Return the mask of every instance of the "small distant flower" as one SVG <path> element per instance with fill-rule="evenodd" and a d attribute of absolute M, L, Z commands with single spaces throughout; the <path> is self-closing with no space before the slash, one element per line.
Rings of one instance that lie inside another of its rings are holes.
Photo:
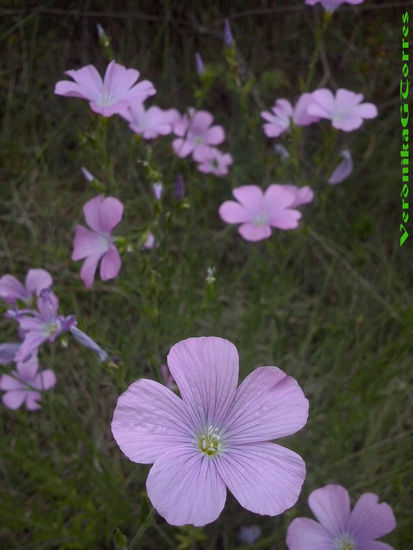
<path fill-rule="evenodd" d="M 97 23 L 96 27 L 98 36 L 100 38 L 102 38 L 106 33 L 103 27 L 100 23 Z"/>
<path fill-rule="evenodd" d="M 8 408 L 15 410 L 19 408 L 24 402 L 28 410 L 37 410 L 41 408 L 39 402 L 41 398 L 40 391 L 51 389 L 56 383 L 56 378 L 55 374 L 52 370 L 48 369 L 38 372 L 38 365 L 37 352 L 35 352 L 24 362 L 18 362 L 16 365 L 16 370 L 13 370 L 10 375 L 4 374 L 0 376 L 0 390 L 6 391 L 2 397 L 3 404 Z"/>
<path fill-rule="evenodd" d="M 309 505 L 318 522 L 305 518 L 295 518 L 289 527 L 286 540 L 289 550 L 394 550 L 390 545 L 374 540 L 394 530 L 396 524 L 392 509 L 387 503 L 378 503 L 379 496 L 371 493 L 365 493 L 360 497 L 351 511 L 349 494 L 345 488 L 339 485 L 330 484 L 312 492 L 309 497 Z"/>
<path fill-rule="evenodd" d="M 175 183 L 175 196 L 177 200 L 183 200 L 183 199 L 185 195 L 185 187 L 184 180 L 182 174 L 178 174 Z"/>
<path fill-rule="evenodd" d="M 96 342 L 85 333 L 79 329 L 75 326 L 71 326 L 70 331 L 74 338 L 82 345 L 89 349 L 95 351 L 98 355 L 101 361 L 105 361 L 108 359 L 108 355 L 106 351 L 101 348 Z"/>
<path fill-rule="evenodd" d="M 249 241 L 258 241 L 270 237 L 272 226 L 282 230 L 295 229 L 301 217 L 301 213 L 294 209 L 296 202 L 296 193 L 285 188 L 286 186 L 273 184 L 266 189 L 265 194 L 259 186 L 251 185 L 243 186 L 233 189 L 233 194 L 237 201 L 226 201 L 219 207 L 219 214 L 222 220 L 228 223 L 235 224 L 242 223 L 238 231 L 243 238 Z"/>
<path fill-rule="evenodd" d="M 225 137 L 225 133 L 222 127 L 217 125 L 210 127 L 213 121 L 213 117 L 209 112 L 203 111 L 195 111 L 192 107 L 189 110 L 189 119 L 186 115 L 174 125 L 174 133 L 181 138 L 174 140 L 172 144 L 175 152 L 179 157 L 185 157 L 191 153 L 196 158 L 199 163 L 208 158 L 210 146 L 218 145 L 224 141 Z"/>
<path fill-rule="evenodd" d="M 311 94 L 312 100 L 307 109 L 308 113 L 312 115 L 331 120 L 333 127 L 340 130 L 347 131 L 352 131 L 359 128 L 362 124 L 364 119 L 375 118 L 378 114 L 376 106 L 371 103 L 361 103 L 363 100 L 363 94 L 359 94 L 345 89 L 338 89 L 335 96 L 334 96 L 330 89 L 317 89 Z"/>
<path fill-rule="evenodd" d="M 86 287 L 90 288 L 93 283 L 98 262 L 101 260 L 100 269 L 100 276 L 103 281 L 115 278 L 118 274 L 121 266 L 121 259 L 118 251 L 114 244 L 115 240 L 111 233 L 112 229 L 120 223 L 123 213 L 123 204 L 115 198 L 111 197 L 104 198 L 102 194 L 88 201 L 83 207 L 83 210 L 86 221 L 91 230 L 79 225 L 76 228 L 72 257 L 75 261 L 85 259 L 81 271 L 81 277 Z"/>
<path fill-rule="evenodd" d="M 154 463 L 148 475 L 146 486 L 149 498 L 157 511 L 172 525 L 191 524 L 201 526 L 216 520 L 225 505 L 227 487 L 244 508 L 262 515 L 278 515 L 295 504 L 305 477 L 305 464 L 299 455 L 270 441 L 295 433 L 305 425 L 308 415 L 308 402 L 296 381 L 276 367 L 258 367 L 237 387 L 239 362 L 237 350 L 231 342 L 217 337 L 188 338 L 176 344 L 170 350 L 167 360 L 170 371 L 180 391 L 181 398 L 164 386 L 152 380 L 138 379 L 119 398 L 115 409 L 111 427 L 116 442 L 131 461 L 147 464 Z"/>
<path fill-rule="evenodd" d="M 51 275 L 45 269 L 30 269 L 27 274 L 24 287 L 14 276 L 6 275 L 0 278 L 0 297 L 4 299 L 9 304 L 14 305 L 18 299 L 27 304 L 31 302 L 34 292 L 38 296 L 42 290 L 51 286 L 53 282 Z"/>
<path fill-rule="evenodd" d="M 238 538 L 241 543 L 248 544 L 252 544 L 260 538 L 261 534 L 261 528 L 255 524 L 251 526 L 241 526 L 238 534 Z"/>
<path fill-rule="evenodd" d="M 153 233 L 149 231 L 148 234 L 147 238 L 143 246 L 146 249 L 152 249 L 154 248 L 156 244 L 156 240 L 154 235 Z"/>
<path fill-rule="evenodd" d="M 231 47 L 234 43 L 233 35 L 232 34 L 230 24 L 228 19 L 224 19 L 224 42 L 227 47 Z"/>
<path fill-rule="evenodd" d="M 82 174 L 84 177 L 89 183 L 93 181 L 95 178 L 85 167 L 81 167 L 81 170 Z"/>
<path fill-rule="evenodd" d="M 306 5 L 310 5 L 312 6 L 316 4 L 317 2 L 321 3 L 324 8 L 328 11 L 332 12 L 342 4 L 344 3 L 348 3 L 354 5 L 358 5 L 365 1 L 363 0 L 306 0 Z"/>
<path fill-rule="evenodd" d="M 296 126 L 303 126 L 318 122 L 321 118 L 309 115 L 308 111 L 308 107 L 312 100 L 311 94 L 305 93 L 300 96 L 294 109 L 289 101 L 285 99 L 277 99 L 272 109 L 272 113 L 265 111 L 261 112 L 261 117 L 268 121 L 267 123 L 263 125 L 263 130 L 268 137 L 278 137 L 284 132 L 289 129 L 292 120 Z"/>
<path fill-rule="evenodd" d="M 58 310 L 59 302 L 57 296 L 49 289 L 45 289 L 41 291 L 37 301 L 38 311 L 34 310 L 20 310 L 14 318 L 20 324 L 20 333 L 24 340 L 16 354 L 15 359 L 17 362 L 24 361 L 33 353 L 46 341 L 52 342 L 62 333 L 67 331 L 77 323 L 75 316 L 71 315 L 66 317 L 58 315 Z"/>
<path fill-rule="evenodd" d="M 152 186 L 153 193 L 156 200 L 160 201 L 163 193 L 163 184 L 161 183 L 154 183 Z"/>
<path fill-rule="evenodd" d="M 233 159 L 230 154 L 222 152 L 216 148 L 210 147 L 207 152 L 203 148 L 199 154 L 199 150 L 194 153 L 194 159 L 196 160 L 201 159 L 198 165 L 198 170 L 204 173 L 212 173 L 217 176 L 223 176 L 229 173 L 228 166 L 233 163 Z"/>
<path fill-rule="evenodd" d="M 142 102 L 148 97 L 154 95 L 156 91 L 152 83 L 146 80 L 135 84 L 140 74 L 138 70 L 128 69 L 112 60 L 108 66 L 103 80 L 93 65 L 88 65 L 78 70 L 70 70 L 65 73 L 76 82 L 66 81 L 60 81 L 56 84 L 54 94 L 70 97 L 75 97 L 88 100 L 92 110 L 106 117 L 122 111 L 132 102 Z"/>
<path fill-rule="evenodd" d="M 197 72 L 200 77 L 205 73 L 205 68 L 204 63 L 201 56 L 199 52 L 196 52 L 195 55 L 196 66 Z"/>
<path fill-rule="evenodd" d="M 280 155 L 282 159 L 286 159 L 290 157 L 290 155 L 288 151 L 282 144 L 278 143 L 274 145 L 274 150 Z"/>
<path fill-rule="evenodd" d="M 344 150 L 340 153 L 343 159 L 336 168 L 333 172 L 327 182 L 332 185 L 338 184 L 345 180 L 353 171 L 353 164 L 351 154 L 349 150 Z"/>
<path fill-rule="evenodd" d="M 163 110 L 156 106 L 153 106 L 146 110 L 142 102 L 138 102 L 129 105 L 127 109 L 123 110 L 120 114 L 129 124 L 130 129 L 134 132 L 141 135 L 145 139 L 153 139 L 161 135 L 167 135 L 171 133 L 174 125 L 180 117 L 178 111 L 174 109 Z"/>

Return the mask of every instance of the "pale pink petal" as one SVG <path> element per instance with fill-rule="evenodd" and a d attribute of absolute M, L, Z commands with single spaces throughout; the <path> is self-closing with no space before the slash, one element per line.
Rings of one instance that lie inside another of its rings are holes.
<path fill-rule="evenodd" d="M 196 111 L 191 115 L 192 117 L 190 123 L 191 130 L 195 132 L 203 132 L 212 124 L 213 120 L 213 116 L 209 112 L 205 111 Z"/>
<path fill-rule="evenodd" d="M 112 98 L 116 101 L 123 99 L 123 96 L 128 89 L 132 87 L 134 83 L 138 80 L 140 74 L 138 70 L 132 69 L 127 69 L 113 60 L 109 64 L 106 69 L 103 81 L 104 87 L 110 94 Z"/>
<path fill-rule="evenodd" d="M 195 148 L 193 152 L 193 159 L 199 162 L 204 162 L 208 160 L 210 156 L 210 150 L 211 150 L 210 146 L 206 145 L 197 145 L 199 146 L 195 146 Z"/>
<path fill-rule="evenodd" d="M 271 216 L 270 222 L 271 226 L 284 230 L 291 230 L 297 228 L 299 224 L 299 221 L 302 215 L 298 210 L 291 209 L 287 209 L 281 211 L 275 212 Z"/>
<path fill-rule="evenodd" d="M 334 549 L 333 540 L 332 536 L 318 523 L 313 520 L 305 518 L 295 518 L 288 528 L 286 539 L 286 543 L 289 550 L 330 550 Z"/>
<path fill-rule="evenodd" d="M 365 493 L 357 501 L 351 513 L 349 524 L 350 531 L 356 538 L 360 545 L 370 539 L 380 538 L 390 532 L 395 528 L 396 524 L 395 518 L 391 507 L 386 502 L 378 503 L 379 497 L 371 493 Z"/>
<path fill-rule="evenodd" d="M 49 289 L 43 289 L 40 294 L 37 300 L 37 306 L 41 316 L 41 321 L 55 321 L 57 317 L 58 311 L 59 301 L 56 295 Z"/>
<path fill-rule="evenodd" d="M 30 384 L 35 388 L 39 390 L 47 390 L 55 386 L 56 382 L 56 375 L 51 369 L 47 369 L 37 374 L 35 380 Z"/>
<path fill-rule="evenodd" d="M 29 332 L 25 335 L 24 340 L 17 353 L 15 359 L 17 362 L 24 361 L 44 343 L 48 339 L 48 335 L 43 332 Z"/>
<path fill-rule="evenodd" d="M 20 390 L 24 388 L 24 384 L 18 379 L 18 374 L 16 371 L 12 371 L 14 376 L 9 376 L 11 375 L 4 374 L 0 376 L 0 390 L 8 391 L 11 390 Z"/>
<path fill-rule="evenodd" d="M 101 254 L 96 254 L 87 257 L 84 262 L 81 269 L 80 274 L 82 280 L 87 288 L 89 288 L 93 285 L 95 274 L 97 267 L 97 265 L 101 257 Z"/>
<path fill-rule="evenodd" d="M 193 151 L 194 147 L 195 147 L 193 143 L 185 139 L 177 138 L 179 139 L 175 139 L 172 143 L 172 146 L 175 153 L 180 157 L 185 157 Z"/>
<path fill-rule="evenodd" d="M 27 391 L 26 395 L 25 404 L 27 409 L 32 411 L 35 410 L 40 410 L 41 408 L 40 404 L 37 402 L 41 400 L 41 395 L 39 392 L 31 391 Z"/>
<path fill-rule="evenodd" d="M 103 200 L 100 206 L 100 227 L 102 228 L 103 232 L 110 233 L 113 228 L 120 223 L 123 213 L 123 204 L 117 199 L 112 197 L 108 197 Z"/>
<path fill-rule="evenodd" d="M 29 381 L 33 381 L 36 375 L 39 366 L 38 361 L 38 355 L 36 349 L 25 361 L 21 361 L 17 363 L 16 368 L 19 376 L 22 380 Z"/>
<path fill-rule="evenodd" d="M 395 550 L 394 547 L 386 543 L 379 541 L 369 540 L 371 541 L 367 541 L 363 542 L 362 550 Z"/>
<path fill-rule="evenodd" d="M 357 116 L 347 116 L 346 118 L 335 120 L 337 119 L 332 119 L 332 126 L 337 129 L 344 131 L 352 131 L 357 129 L 363 124 L 363 119 Z"/>
<path fill-rule="evenodd" d="M 82 226 L 77 226 L 73 245 L 72 260 L 78 260 L 83 259 L 89 256 L 98 256 L 100 257 L 108 251 L 108 242 L 107 238 L 103 237 L 99 234 L 93 231 L 88 230 Z"/>
<path fill-rule="evenodd" d="M 263 129 L 265 134 L 270 138 L 275 137 L 279 137 L 282 133 L 286 131 L 286 127 L 280 124 L 276 123 L 268 123 L 263 125 Z"/>
<path fill-rule="evenodd" d="M 295 193 L 293 193 L 289 190 L 283 185 L 275 184 L 271 184 L 266 190 L 264 194 L 264 199 L 265 209 L 269 216 L 272 212 L 276 212 L 292 205 L 294 201 L 295 197 Z"/>
<path fill-rule="evenodd" d="M 299 187 L 294 185 L 286 184 L 281 185 L 288 191 L 292 193 L 295 197 L 293 202 L 290 206 L 290 208 L 295 208 L 298 206 L 312 202 L 314 198 L 314 192 L 309 186 Z"/>
<path fill-rule="evenodd" d="M 238 353 L 236 348 L 230 341 L 217 337 L 188 338 L 172 346 L 167 359 L 168 366 L 177 384 L 184 402 L 190 407 L 194 418 L 200 423 L 200 427 L 213 425 L 214 427 L 221 425 L 234 397 L 238 379 Z"/>
<path fill-rule="evenodd" d="M 350 514 L 350 500 L 348 492 L 344 487 L 338 485 L 330 484 L 311 493 L 308 500 L 309 505 L 313 513 L 324 528 L 333 536 L 347 531 Z"/>
<path fill-rule="evenodd" d="M 280 514 L 294 505 L 298 498 L 305 476 L 305 464 L 301 457 L 288 449 L 269 442 L 264 442 L 235 447 L 231 447 L 218 456 L 216 462 L 218 471 L 230 491 L 243 507 L 255 513 L 263 515 L 275 515 Z"/>
<path fill-rule="evenodd" d="M 307 422 L 309 404 L 296 380 L 276 367 L 261 367 L 255 369 L 243 382 L 238 389 L 231 409 L 226 421 L 225 432 L 230 441 L 231 445 L 236 445 L 273 440 L 293 434 L 302 428 Z"/>
<path fill-rule="evenodd" d="M 303 93 L 299 98 L 295 106 L 294 111 L 293 118 L 294 124 L 302 126 L 307 125 L 318 122 L 320 119 L 319 117 L 310 115 L 308 112 L 308 108 L 312 100 L 312 94 L 308 93 Z"/>
<path fill-rule="evenodd" d="M 341 154 L 343 159 L 336 168 L 331 175 L 328 180 L 328 184 L 334 185 L 338 184 L 345 180 L 353 171 L 353 164 L 351 154 L 349 150 L 343 150 Z"/>
<path fill-rule="evenodd" d="M 307 108 L 307 113 L 312 116 L 316 116 L 324 118 L 331 118 L 334 111 L 335 105 L 335 99 L 333 93 L 328 89 L 325 88 L 314 91 L 311 95 L 312 100 L 309 104 Z"/>
<path fill-rule="evenodd" d="M 101 225 L 100 210 L 101 212 L 101 205 L 104 200 L 104 196 L 101 194 L 91 199 L 84 204 L 83 209 L 84 216 L 87 223 L 90 228 L 99 233 L 105 232 Z"/>
<path fill-rule="evenodd" d="M 10 275 L 5 275 L 0 278 L 0 297 L 6 301 L 6 303 L 13 304 L 15 303 L 16 299 L 26 300 L 28 296 L 28 293 L 24 286 L 14 277 Z"/>
<path fill-rule="evenodd" d="M 27 274 L 25 281 L 26 289 L 31 293 L 35 292 L 38 296 L 42 290 L 51 286 L 53 282 L 51 275 L 44 269 L 30 269 Z"/>
<path fill-rule="evenodd" d="M 2 396 L 2 400 L 4 405 L 8 408 L 15 410 L 19 408 L 23 403 L 25 399 L 26 395 L 26 390 L 18 390 L 14 391 L 9 391 Z"/>
<path fill-rule="evenodd" d="M 242 205 L 237 202 L 233 201 L 226 201 L 219 207 L 219 214 L 222 220 L 228 223 L 241 223 L 246 222 L 250 220 L 250 216 Z"/>
<path fill-rule="evenodd" d="M 369 119 L 377 117 L 378 113 L 377 108 L 374 104 L 370 103 L 364 103 L 360 105 L 357 105 L 354 109 L 354 114 L 364 119 Z"/>
<path fill-rule="evenodd" d="M 141 379 L 133 383 L 119 398 L 115 409 L 111 427 L 114 438 L 125 455 L 132 461 L 142 463 L 153 463 L 159 456 L 177 448 L 193 440 L 193 429 L 191 429 L 191 419 L 182 400 L 166 387 L 152 380 Z"/>
<path fill-rule="evenodd" d="M 269 225 L 255 225 L 251 223 L 245 223 L 239 227 L 238 231 L 241 236 L 248 241 L 254 242 L 257 241 L 262 240 L 271 236 L 271 229 Z"/>
<path fill-rule="evenodd" d="M 217 145 L 221 143 L 225 140 L 225 133 L 224 129 L 220 126 L 214 126 L 210 128 L 209 128 L 206 134 L 205 139 L 206 143 L 210 145 Z"/>
<path fill-rule="evenodd" d="M 115 278 L 118 274 L 120 270 L 121 266 L 121 259 L 118 251 L 115 246 L 111 244 L 107 253 L 103 256 L 100 267 L 100 276 L 103 282 Z"/>
<path fill-rule="evenodd" d="M 191 524 L 197 526 L 203 526 L 217 519 L 224 506 L 226 498 L 226 487 L 216 470 L 215 461 L 203 455 L 195 448 L 187 444 L 159 457 L 155 462 L 149 473 L 146 484 L 149 500 L 163 518 L 171 525 L 182 525 Z"/>
<path fill-rule="evenodd" d="M 14 361 L 15 356 L 21 344 L 20 343 L 6 343 L 0 344 L 0 364 L 6 364 L 11 362 Z"/>
<path fill-rule="evenodd" d="M 253 216 L 261 213 L 263 202 L 264 194 L 262 190 L 257 186 L 253 185 L 245 185 L 233 189 L 233 195 L 247 210 Z"/>
<path fill-rule="evenodd" d="M 96 68 L 92 65 L 88 65 L 78 70 L 72 70 L 66 71 L 66 74 L 75 80 L 75 84 L 69 81 L 61 81 L 56 84 L 54 93 L 60 95 L 82 98 L 90 100 L 98 98 L 103 88 L 103 82 Z"/>

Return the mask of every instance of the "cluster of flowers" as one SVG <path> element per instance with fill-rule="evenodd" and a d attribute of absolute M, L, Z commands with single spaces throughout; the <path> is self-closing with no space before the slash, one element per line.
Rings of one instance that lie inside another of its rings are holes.
<path fill-rule="evenodd" d="M 41 396 L 40 391 L 52 388 L 56 382 L 55 373 L 50 369 L 39 371 L 38 351 L 41 345 L 47 341 L 52 342 L 63 333 L 69 331 L 79 343 L 95 351 L 103 362 L 108 358 L 107 353 L 87 335 L 77 327 L 77 321 L 75 315 L 63 316 L 58 314 L 59 300 L 51 289 L 53 281 L 51 276 L 45 269 L 30 269 L 27 274 L 24 285 L 11 275 L 5 275 L 0 278 L 0 296 L 8 306 L 5 317 L 18 322 L 20 342 L 16 342 L 0 344 L 0 364 L 15 363 L 15 369 L 9 374 L 1 374 L 0 379 L 0 389 L 4 391 L 2 399 L 5 406 L 12 409 L 18 409 L 24 402 L 29 410 L 35 410 L 41 408 L 39 403 Z M 34 294 L 37 300 L 37 309 L 32 308 Z"/>

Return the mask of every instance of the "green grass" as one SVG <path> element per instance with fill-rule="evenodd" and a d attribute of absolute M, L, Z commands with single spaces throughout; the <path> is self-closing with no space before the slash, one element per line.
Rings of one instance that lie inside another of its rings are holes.
<path fill-rule="evenodd" d="M 411 410 L 413 306 L 412 298 L 411 237 L 401 250 L 398 239 L 400 213 L 398 93 L 400 73 L 401 7 L 339 8 L 327 30 L 311 88 L 336 85 L 357 91 L 378 105 L 379 117 L 351 134 L 327 131 L 328 123 L 304 129 L 297 168 L 279 161 L 261 130 L 260 105 L 270 108 L 277 97 L 298 98 L 314 47 L 314 31 L 322 10 L 302 7 L 303 2 L 230 2 L 164 2 L 105 2 L 64 2 L 50 0 L 27 7 L 26 2 L 4 2 L 0 29 L 3 123 L 0 135 L 0 274 L 11 273 L 22 279 L 30 267 L 43 267 L 51 272 L 63 314 L 76 313 L 80 327 L 120 361 L 107 367 L 71 339 L 67 348 L 58 343 L 43 346 L 40 364 L 56 371 L 58 382 L 54 390 L 43 395 L 43 411 L 0 411 L 0 546 L 9 549 L 119 549 L 123 532 L 130 548 L 235 549 L 240 525 L 260 525 L 263 537 L 249 548 L 285 549 L 286 528 L 295 516 L 312 516 L 306 503 L 309 492 L 332 481 L 348 488 L 353 502 L 364 492 L 374 492 L 393 507 L 398 527 L 385 540 L 397 550 L 410 549 L 413 528 L 411 455 L 413 427 Z M 299 503 L 281 517 L 262 517 L 245 511 L 230 495 L 218 521 L 202 529 L 170 527 L 159 515 L 149 516 L 144 482 L 150 467 L 129 462 L 114 442 L 109 426 L 118 395 L 137 377 L 159 378 L 159 369 L 171 345 L 189 336 L 216 335 L 232 340 L 240 352 L 241 379 L 258 365 L 276 365 L 298 380 L 311 404 L 307 427 L 281 442 L 304 457 L 308 472 Z M 65 70 L 93 63 L 102 70 L 108 61 L 98 43 L 95 26 L 99 21 L 105 28 L 118 61 L 139 71 L 157 87 L 154 104 L 181 109 L 197 104 L 212 112 L 229 136 L 223 147 L 235 156 L 230 175 L 222 179 L 200 175 L 191 161 L 174 157 L 167 137 L 149 144 L 131 141 L 132 135 L 121 120 L 109 119 L 106 160 L 84 135 L 95 136 L 97 121 L 85 101 L 55 96 L 52 91 Z M 125 214 L 117 235 L 152 227 L 160 242 L 158 249 L 125 253 L 120 277 L 111 283 L 96 281 L 91 291 L 85 289 L 79 277 L 80 264 L 70 260 L 74 226 L 82 222 L 81 205 L 97 193 L 80 175 L 82 164 L 98 177 L 108 192 L 125 202 Z M 299 230 L 285 233 L 274 231 L 270 240 L 254 244 L 241 240 L 234 227 L 221 223 L 216 210 L 235 186 L 253 182 L 264 187 L 275 181 L 314 186 L 317 195 L 314 203 L 302 208 L 304 218 Z M 328 187 L 325 181 L 335 164 L 333 142 L 351 147 L 356 170 L 342 186 Z M 222 42 L 223 18 L 229 16 L 237 45 L 239 86 L 225 59 Z M 165 192 L 160 212 L 155 206 L 143 160 L 147 160 L 162 173 Z M 193 53 L 198 50 L 215 75 L 207 94 L 201 94 Z M 185 175 L 187 209 L 172 196 L 176 174 Z M 0 318 L 1 341 L 15 340 L 15 328 L 9 320 Z M 206 285 L 208 265 L 216 268 L 214 287 Z M 291 147 L 288 135 L 279 141 Z"/>

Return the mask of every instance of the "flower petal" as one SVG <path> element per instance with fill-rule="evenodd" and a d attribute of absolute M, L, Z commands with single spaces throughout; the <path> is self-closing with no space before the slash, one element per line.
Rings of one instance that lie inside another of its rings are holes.
<path fill-rule="evenodd" d="M 24 361 L 34 352 L 39 348 L 41 344 L 48 340 L 48 335 L 43 332 L 37 331 L 29 332 L 25 335 L 24 340 L 17 353 L 15 357 L 15 361 L 19 362 Z"/>
<path fill-rule="evenodd" d="M 14 361 L 15 356 L 21 344 L 22 343 L 3 343 L 5 344 L 0 344 L 0 364 L 6 364 L 10 362 Z"/>
<path fill-rule="evenodd" d="M 100 276 L 103 282 L 114 278 L 118 275 L 121 267 L 121 259 L 118 251 L 115 246 L 111 244 L 107 253 L 103 256 L 102 261 L 100 267 Z"/>
<path fill-rule="evenodd" d="M 81 278 L 87 288 L 91 288 L 93 284 L 96 270 L 97 269 L 97 265 L 101 257 L 101 254 L 96 254 L 90 256 L 86 258 L 82 266 L 80 273 Z"/>
<path fill-rule="evenodd" d="M 114 413 L 111 427 L 114 438 L 121 449 L 130 460 L 141 463 L 152 463 L 161 455 L 191 441 L 193 434 L 190 417 L 182 400 L 164 386 L 152 380 L 140 379 L 133 383 L 119 398 Z"/>
<path fill-rule="evenodd" d="M 28 298 L 28 293 L 24 286 L 14 277 L 10 275 L 5 275 L 0 278 L 0 298 L 4 299 L 8 304 L 15 304 L 16 299 L 20 299 L 25 300 Z"/>
<path fill-rule="evenodd" d="M 262 189 L 255 185 L 245 185 L 233 189 L 233 195 L 247 210 L 253 216 L 261 213 L 264 195 Z"/>
<path fill-rule="evenodd" d="M 103 88 L 103 82 L 96 68 L 92 65 L 88 65 L 78 70 L 72 70 L 66 71 L 66 74 L 75 80 L 75 83 L 68 81 L 61 81 L 56 84 L 54 92 L 56 94 L 65 96 L 82 98 L 90 100 L 98 98 Z"/>
<path fill-rule="evenodd" d="M 50 389 L 55 386 L 56 382 L 56 376 L 54 372 L 50 368 L 38 373 L 35 379 L 32 384 L 33 387 L 39 390 L 46 390 Z"/>
<path fill-rule="evenodd" d="M 318 523 L 313 520 L 306 518 L 295 518 L 288 528 L 286 539 L 286 543 L 289 550 L 301 550 L 305 549 L 324 550 L 331 550 L 334 548 L 331 535 Z"/>
<path fill-rule="evenodd" d="M 149 473 L 146 485 L 149 499 L 162 517 L 169 523 L 173 525 L 180 525 L 191 524 L 197 526 L 205 525 L 217 519 L 225 504 L 226 496 L 226 488 L 224 483 L 217 472 L 215 461 L 203 455 L 188 445 L 171 451 L 159 457 L 155 462 Z"/>
<path fill-rule="evenodd" d="M 299 224 L 299 220 L 301 219 L 302 215 L 298 210 L 292 209 L 286 209 L 274 213 L 271 218 L 270 221 L 271 226 L 275 227 L 282 230 L 291 230 L 297 228 Z"/>
<path fill-rule="evenodd" d="M 23 403 L 25 399 L 26 395 L 26 390 L 7 391 L 2 397 L 3 404 L 8 408 L 15 410 L 19 408 Z"/>
<path fill-rule="evenodd" d="M 36 410 L 40 410 L 41 408 L 40 404 L 38 402 L 41 398 L 41 394 L 38 392 L 32 391 L 28 391 L 26 395 L 26 408 L 31 411 Z"/>
<path fill-rule="evenodd" d="M 91 199 L 84 204 L 83 209 L 84 216 L 87 223 L 89 227 L 98 233 L 103 233 L 104 229 L 102 228 L 101 223 L 100 213 L 101 205 L 104 199 L 102 194 Z"/>
<path fill-rule="evenodd" d="M 18 379 L 19 375 L 16 371 L 12 371 L 13 376 L 7 375 L 9 374 L 4 374 L 0 376 L 0 390 L 6 391 L 15 390 L 20 390 L 24 388 L 24 386 L 22 382 Z"/>
<path fill-rule="evenodd" d="M 245 222 L 250 221 L 250 217 L 248 213 L 245 209 L 240 203 L 233 201 L 226 201 L 219 207 L 219 214 L 222 220 L 228 223 L 241 223 Z"/>
<path fill-rule="evenodd" d="M 259 367 L 249 374 L 239 387 L 226 423 L 226 436 L 231 440 L 231 445 L 267 441 L 291 435 L 301 429 L 307 421 L 309 404 L 296 380 L 276 367 Z"/>
<path fill-rule="evenodd" d="M 99 258 L 108 251 L 108 240 L 101 235 L 82 226 L 77 226 L 73 245 L 72 260 L 76 261 L 91 256 L 99 255 Z"/>
<path fill-rule="evenodd" d="M 184 402 L 190 407 L 199 427 L 220 426 L 234 398 L 238 379 L 238 366 L 239 362 L 237 348 L 230 341 L 217 337 L 199 337 L 186 339 L 172 346 L 167 358 L 169 368 L 177 384 Z"/>
<path fill-rule="evenodd" d="M 177 138 L 172 142 L 172 146 L 175 153 L 176 154 L 180 157 L 185 157 L 192 152 L 195 146 L 194 143 L 182 138 Z"/>
<path fill-rule="evenodd" d="M 332 484 L 331 484 L 316 490 L 311 493 L 308 500 L 309 505 L 313 513 L 324 528 L 333 536 L 346 531 L 350 515 L 350 499 L 347 491 L 343 486 Z"/>
<path fill-rule="evenodd" d="M 120 223 L 123 213 L 123 204 L 117 199 L 113 197 L 106 197 L 100 205 L 100 226 L 104 232 L 110 233 L 113 228 Z"/>
<path fill-rule="evenodd" d="M 341 153 L 343 160 L 340 162 L 331 175 L 328 180 L 328 184 L 334 185 L 338 184 L 345 180 L 353 171 L 353 164 L 351 154 L 349 150 L 343 150 Z"/>
<path fill-rule="evenodd" d="M 360 545 L 364 547 L 364 542 L 383 536 L 390 532 L 395 528 L 396 524 L 395 518 L 391 507 L 385 502 L 379 504 L 377 495 L 370 493 L 365 493 L 359 498 L 351 512 L 349 526 L 350 532 L 355 535 Z"/>
<path fill-rule="evenodd" d="M 263 515 L 277 515 L 294 505 L 298 498 L 305 476 L 305 464 L 301 457 L 288 449 L 269 442 L 262 442 L 231 448 L 217 457 L 216 463 L 218 471 L 230 491 L 243 507 L 253 512 Z"/>
<path fill-rule="evenodd" d="M 25 283 L 27 291 L 30 293 L 36 292 L 38 296 L 42 290 L 48 288 L 52 285 L 53 281 L 52 277 L 46 270 L 42 269 L 30 269 L 26 276 Z"/>
<path fill-rule="evenodd" d="M 248 241 L 254 242 L 257 241 L 262 240 L 271 236 L 271 229 L 269 225 L 258 226 L 250 223 L 245 223 L 239 227 L 238 231 L 241 236 Z"/>

